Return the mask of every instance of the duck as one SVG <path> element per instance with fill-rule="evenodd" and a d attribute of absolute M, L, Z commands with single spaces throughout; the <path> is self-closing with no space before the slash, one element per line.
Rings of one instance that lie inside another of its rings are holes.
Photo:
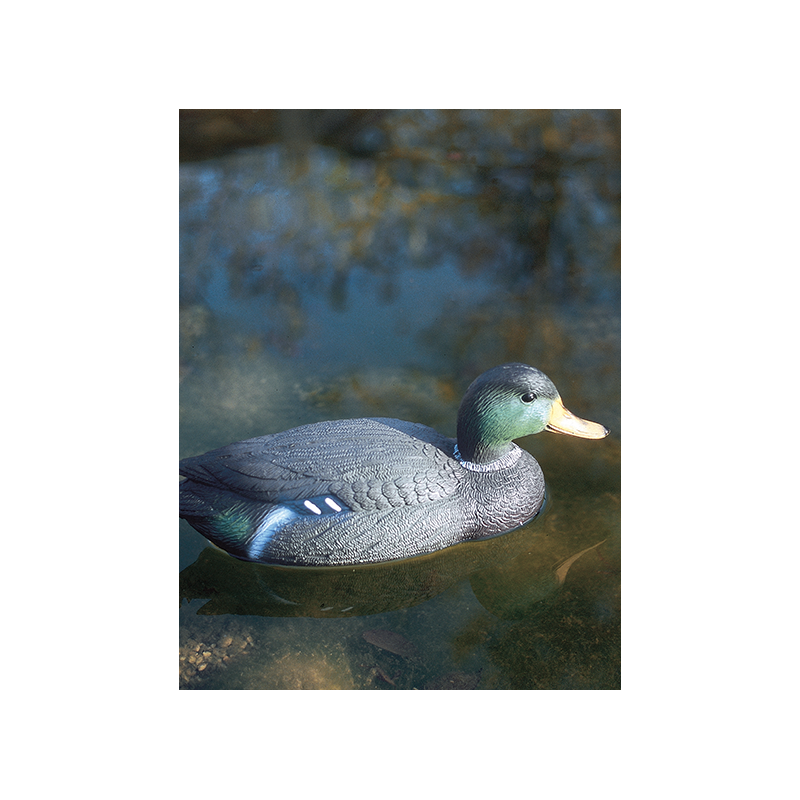
<path fill-rule="evenodd" d="M 489 369 L 471 382 L 458 409 L 456 439 L 443 436 L 428 425 L 380 417 L 324 421 L 241 441 L 180 461 L 180 517 L 215 545 L 238 559 L 265 564 L 307 567 L 352 566 L 412 558 L 463 543 L 501 535 L 525 525 L 540 513 L 546 498 L 545 478 L 537 460 L 513 441 L 545 431 L 598 440 L 610 433 L 603 425 L 585 420 L 567 411 L 553 382 L 542 371 L 522 363 L 509 363 Z"/>

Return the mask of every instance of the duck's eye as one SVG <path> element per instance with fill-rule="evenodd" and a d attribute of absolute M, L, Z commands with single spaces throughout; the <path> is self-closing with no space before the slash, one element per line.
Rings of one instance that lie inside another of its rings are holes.
<path fill-rule="evenodd" d="M 521 396 L 522 402 L 526 403 L 530 403 L 536 400 L 536 394 L 528 392 Z"/>

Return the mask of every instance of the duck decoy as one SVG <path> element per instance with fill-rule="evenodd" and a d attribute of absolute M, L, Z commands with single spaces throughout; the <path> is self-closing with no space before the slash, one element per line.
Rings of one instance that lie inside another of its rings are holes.
<path fill-rule="evenodd" d="M 590 439 L 601 439 L 609 433 L 605 426 L 578 418 L 566 410 L 553 383 L 543 372 L 522 363 L 510 363 L 486 371 L 469 386 L 458 411 L 456 439 L 447 438 L 426 425 L 386 418 L 367 418 L 321 422 L 235 443 L 180 462 L 180 516 L 217 546 L 240 559 L 270 564 L 305 566 L 352 565 L 403 559 L 512 531 L 536 517 L 545 500 L 545 480 L 538 462 L 512 440 L 547 430 Z"/>

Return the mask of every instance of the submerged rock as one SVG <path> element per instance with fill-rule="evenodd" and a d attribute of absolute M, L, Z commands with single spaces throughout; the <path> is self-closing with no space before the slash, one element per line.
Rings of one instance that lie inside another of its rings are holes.
<path fill-rule="evenodd" d="M 227 666 L 231 661 L 249 652 L 254 643 L 253 637 L 248 634 L 238 632 L 234 635 L 224 635 L 218 639 L 210 630 L 208 634 L 199 639 L 188 636 L 179 644 L 179 677 L 181 689 L 196 688 L 200 681 L 200 674 L 210 667 L 214 669 Z"/>

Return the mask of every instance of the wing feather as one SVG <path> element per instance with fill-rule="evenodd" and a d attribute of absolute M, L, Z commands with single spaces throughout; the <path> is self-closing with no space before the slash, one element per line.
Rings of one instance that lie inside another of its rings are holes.
<path fill-rule="evenodd" d="M 236 443 L 181 462 L 180 471 L 185 477 L 209 487 L 235 493 L 247 499 L 270 503 L 335 493 L 353 509 L 372 510 L 413 504 L 450 496 L 459 482 L 451 459 L 454 441 L 423 425 L 379 418 L 368 418 L 318 423 Z"/>

